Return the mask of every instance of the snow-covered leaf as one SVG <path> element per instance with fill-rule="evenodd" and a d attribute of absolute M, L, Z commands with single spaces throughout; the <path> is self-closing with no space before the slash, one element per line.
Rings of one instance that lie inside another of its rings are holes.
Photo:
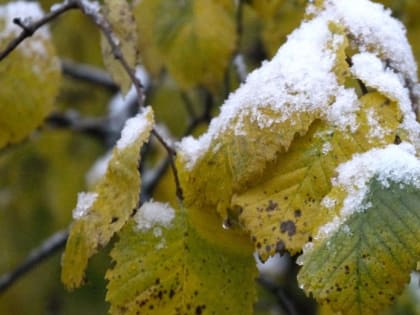
<path fill-rule="evenodd" d="M 167 206 L 154 202 L 144 204 L 119 234 L 120 240 L 110 254 L 115 262 L 115 267 L 107 272 L 108 286 L 107 300 L 111 303 L 111 314 L 252 314 L 255 297 L 255 286 L 256 268 L 252 253 L 253 249 L 246 236 L 238 231 L 223 229 L 219 218 L 215 212 L 179 209 L 175 211 Z"/>
<path fill-rule="evenodd" d="M 138 169 L 141 148 L 148 139 L 154 123 L 152 110 L 149 106 L 144 112 L 128 120 L 114 149 L 105 174 L 100 180 L 94 192 L 79 194 L 78 204 L 73 212 L 74 221 L 71 228 L 70 234 L 62 261 L 62 280 L 65 285 L 70 288 L 78 287 L 82 284 L 85 271 L 89 258 L 97 252 L 99 248 L 105 246 L 114 234 L 122 228 L 138 204 L 140 189 L 140 177 Z"/>
<path fill-rule="evenodd" d="M 340 166 L 336 185 L 327 197 L 329 201 L 321 211 L 334 215 L 333 219 L 321 227 L 313 240 L 304 247 L 304 255 L 299 259 L 303 266 L 299 274 L 299 282 L 306 292 L 311 293 L 319 302 L 330 304 L 332 308 L 345 314 L 376 314 L 394 301 L 408 283 L 411 271 L 415 269 L 420 257 L 420 248 L 418 240 L 420 236 L 420 162 L 414 155 L 414 148 L 403 142 L 400 146 L 392 145 L 356 156 L 350 161 Z"/>

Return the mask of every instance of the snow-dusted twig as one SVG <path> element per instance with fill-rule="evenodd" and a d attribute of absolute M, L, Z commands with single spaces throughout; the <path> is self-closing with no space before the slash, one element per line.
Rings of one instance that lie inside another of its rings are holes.
<path fill-rule="evenodd" d="M 72 9 L 78 9 L 77 1 L 73 0 L 69 0 L 58 6 L 52 11 L 47 14 L 41 19 L 30 23 L 26 23 L 26 21 L 22 21 L 21 18 L 17 17 L 13 20 L 15 24 L 19 26 L 22 30 L 20 34 L 9 43 L 4 50 L 0 52 L 0 61 L 6 57 L 22 43 L 26 38 L 30 37 L 40 28 L 46 24 L 50 22 L 62 14 Z"/>
<path fill-rule="evenodd" d="M 39 247 L 32 250 L 24 262 L 18 266 L 13 270 L 5 274 L 0 277 L 0 293 L 3 292 L 13 284 L 24 275 L 38 265 L 47 258 L 59 250 L 63 248 L 65 244 L 68 237 L 67 229 L 56 233 L 51 236 L 42 243 Z"/>
<path fill-rule="evenodd" d="M 139 107 L 144 107 L 145 96 L 143 86 L 140 80 L 136 75 L 135 69 L 131 68 L 124 56 L 121 50 L 115 35 L 109 22 L 99 11 L 92 7 L 92 3 L 86 1 L 80 0 L 76 0 L 80 9 L 86 16 L 90 18 L 93 23 L 99 28 L 106 39 L 111 48 L 112 54 L 116 60 L 118 60 L 121 65 L 124 69 L 127 74 L 130 78 L 137 92 L 138 98 Z"/>
<path fill-rule="evenodd" d="M 67 60 L 61 60 L 62 73 L 67 76 L 75 79 L 91 83 L 97 85 L 106 89 L 112 92 L 118 92 L 119 88 L 112 79 L 108 73 L 101 69 L 85 64 L 81 64 L 77 63 Z"/>
<path fill-rule="evenodd" d="M 89 2 L 81 0 L 77 0 L 79 6 L 82 12 L 91 19 L 102 32 L 111 48 L 112 53 L 115 59 L 119 61 L 125 71 L 129 76 L 136 90 L 138 97 L 138 101 L 139 107 L 143 107 L 145 99 L 144 89 L 140 79 L 136 76 L 135 69 L 132 69 L 126 60 L 117 42 L 117 38 L 113 32 L 111 25 L 101 13 L 97 10 L 93 9 Z M 164 139 L 154 127 L 152 133 L 164 147 L 168 153 L 175 180 L 177 197 L 181 200 L 183 199 L 181 186 L 180 185 L 178 173 L 174 160 L 175 154 L 175 150 Z"/>

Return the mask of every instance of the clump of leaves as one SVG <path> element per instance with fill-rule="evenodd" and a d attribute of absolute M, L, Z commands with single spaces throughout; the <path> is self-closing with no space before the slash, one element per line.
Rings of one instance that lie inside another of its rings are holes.
<path fill-rule="evenodd" d="M 301 287 L 321 303 L 342 314 L 377 314 L 400 294 L 420 259 L 420 214 L 418 210 L 420 186 L 420 163 L 418 159 L 420 127 L 416 120 L 414 111 L 418 88 L 416 65 L 402 25 L 381 6 L 366 0 L 318 0 L 308 5 L 303 22 L 288 38 L 272 59 L 250 74 L 244 83 L 225 101 L 218 116 L 211 121 L 208 131 L 199 138 L 187 137 L 177 144 L 176 164 L 183 196 L 175 210 L 167 204 L 151 201 L 139 206 L 140 185 L 139 160 L 140 152 L 155 127 L 153 110 L 149 107 L 128 121 L 114 149 L 105 174 L 93 192 L 80 194 L 63 259 L 62 280 L 68 288 L 76 288 L 83 283 L 88 260 L 116 234 L 119 239 L 110 253 L 115 265 L 105 274 L 109 282 L 107 296 L 113 314 L 251 314 L 256 296 L 254 250 L 263 261 L 280 251 L 301 255 L 297 262 L 302 265 L 298 277 Z M 212 91 L 218 91 L 234 51 L 237 34 L 234 23 L 235 7 L 230 1 L 139 1 L 132 4 L 120 1 L 105 1 L 105 14 L 115 42 L 127 60 L 126 67 L 134 67 L 138 60 L 137 45 L 146 68 L 156 76 L 164 67 L 182 88 L 201 85 Z M 48 81 L 39 103 L 22 101 L 23 111 L 10 107 L 11 94 L 0 94 L 0 108 L 7 118 L 0 128 L 0 145 L 20 140 L 31 132 L 49 112 L 58 76 L 53 51 L 47 37 L 37 38 L 36 54 L 30 56 L 19 50 L 3 65 L 21 81 L 30 80 L 42 86 Z M 103 42 L 104 63 L 125 94 L 131 83 L 126 71 L 117 61 L 108 42 Z M 283 6 L 283 1 L 251 1 L 250 5 L 261 15 L 276 20 L 270 9 Z M 170 10 L 172 14 L 159 19 L 159 11 Z M 13 89 L 15 77 L 11 76 L 6 83 Z M 36 76 L 39 67 L 46 71 L 45 76 Z M 22 119 L 10 118 L 7 113 L 22 115 Z M 204 74 L 197 79 L 197 71 Z"/>

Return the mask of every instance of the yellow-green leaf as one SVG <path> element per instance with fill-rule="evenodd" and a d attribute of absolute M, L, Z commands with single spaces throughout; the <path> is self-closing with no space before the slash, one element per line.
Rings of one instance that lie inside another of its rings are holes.
<path fill-rule="evenodd" d="M 254 259 L 252 255 L 253 249 L 246 236 L 235 230 L 224 230 L 219 218 L 215 212 L 180 209 L 176 211 L 155 203 L 145 203 L 136 215 L 136 221 L 131 220 L 119 234 L 120 240 L 110 254 L 115 261 L 115 267 L 107 272 L 108 286 L 107 300 L 111 303 L 111 314 L 245 314 L 253 314 L 253 304 L 255 300 L 255 285 L 256 269 Z M 157 217 L 171 214 L 175 216 L 170 223 L 166 222 L 162 224 Z"/>
<path fill-rule="evenodd" d="M 105 0 L 105 15 L 112 27 L 112 34 L 124 58 L 130 67 L 134 69 L 138 61 L 137 56 L 137 30 L 134 16 L 130 4 L 125 0 Z M 119 61 L 115 57 L 111 47 L 106 39 L 102 34 L 101 41 L 102 51 L 104 63 L 113 78 L 121 87 L 123 94 L 127 93 L 131 85 L 131 79 Z"/>
<path fill-rule="evenodd" d="M 339 216 L 320 229 L 320 233 L 305 253 L 302 260 L 303 266 L 298 277 L 302 288 L 308 293 L 312 294 L 319 302 L 329 304 L 334 310 L 353 315 L 362 314 L 376 314 L 394 301 L 408 283 L 410 276 L 420 258 L 420 248 L 418 240 L 420 236 L 420 218 L 419 161 L 414 156 L 410 158 L 417 161 L 406 164 L 397 162 L 401 155 L 397 155 L 385 166 L 392 170 L 386 175 L 378 174 L 367 184 L 368 190 L 360 204 L 352 198 L 350 203 L 345 200 L 352 192 L 347 191 L 340 186 L 334 188 L 328 196 L 333 202 L 331 208 L 325 208 L 321 211 L 332 212 Z M 376 159 L 379 165 L 385 161 L 379 157 L 384 153 L 379 151 L 372 158 L 372 162 Z M 354 207 L 353 213 L 342 213 L 345 207 Z M 396 179 L 402 172 L 408 179 Z M 365 169 L 356 169 L 360 173 L 364 173 Z M 392 163 L 399 164 L 394 170 Z M 412 163 L 416 164 L 415 169 L 411 169 Z M 401 159 L 406 154 L 402 150 Z M 361 183 L 355 182 L 354 188 Z M 410 169 L 409 174 L 403 169 Z"/>
<path fill-rule="evenodd" d="M 122 136 L 115 147 L 105 175 L 98 184 L 94 193 L 84 193 L 80 195 L 78 204 L 73 214 L 75 221 L 72 225 L 62 262 L 62 281 L 69 288 L 75 288 L 82 284 L 85 271 L 89 258 L 97 252 L 99 248 L 106 245 L 114 234 L 122 228 L 138 204 L 140 189 L 140 176 L 138 170 L 141 146 L 148 140 L 153 124 L 153 111 L 148 107 L 144 112 L 128 120 L 122 132 Z"/>
<path fill-rule="evenodd" d="M 151 59 L 161 57 L 163 62 L 181 87 L 186 88 L 194 86 L 204 85 L 212 89 L 219 87 L 222 81 L 236 43 L 236 30 L 232 14 L 226 10 L 226 5 L 212 1 L 198 1 L 188 0 L 184 1 L 148 0 L 142 0 L 137 4 L 136 11 L 140 32 L 145 33 L 142 48 L 146 50 L 143 56 L 147 65 L 155 70 L 159 65 Z M 157 56 L 153 56 L 154 51 L 158 52 Z M 141 18 L 148 15 L 145 19 Z"/>
<path fill-rule="evenodd" d="M 396 103 L 391 101 L 377 93 L 370 93 L 359 99 L 362 105 L 358 115 L 359 129 L 354 133 L 343 132 L 328 124 L 318 121 L 313 124 L 307 134 L 302 137 L 296 137 L 288 151 L 278 156 L 276 162 L 268 167 L 261 178 L 253 183 L 251 188 L 233 197 L 232 205 L 237 213 L 239 221 L 252 235 L 253 240 L 260 255 L 264 259 L 274 254 L 276 250 L 282 250 L 286 249 L 293 253 L 299 252 L 304 244 L 312 237 L 322 223 L 330 219 L 326 213 L 319 211 L 321 201 L 331 189 L 331 179 L 334 175 L 336 167 L 343 162 L 349 160 L 354 153 L 366 151 L 373 147 L 393 143 L 399 132 L 398 128 L 400 123 L 401 114 Z M 372 116 L 377 120 L 377 125 L 371 124 Z"/>
<path fill-rule="evenodd" d="M 1 79 L 0 90 L 0 148 L 10 143 L 16 143 L 28 136 L 34 129 L 40 125 L 48 114 L 52 111 L 55 98 L 57 94 L 60 81 L 60 66 L 47 28 L 42 28 L 23 43 L 0 63 L 0 75 Z M 12 22 L 13 18 L 17 17 L 23 19 L 31 14 L 34 20 L 40 18 L 44 15 L 37 3 L 10 3 L 0 7 L 0 50 L 5 49 L 8 43 L 20 33 L 21 29 Z M 25 10 L 31 13 L 25 13 L 21 6 L 25 6 Z"/>

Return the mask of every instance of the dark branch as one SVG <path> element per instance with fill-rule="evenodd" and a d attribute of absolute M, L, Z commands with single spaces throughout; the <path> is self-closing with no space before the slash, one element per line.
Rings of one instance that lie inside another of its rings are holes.
<path fill-rule="evenodd" d="M 175 164 L 175 160 L 176 152 L 162 137 L 156 130 L 155 127 L 152 131 L 152 133 L 157 139 L 164 147 L 168 153 L 168 157 L 171 168 L 174 176 L 176 188 L 176 195 L 179 200 L 183 200 L 183 194 L 179 179 L 178 172 Z"/>
<path fill-rule="evenodd" d="M 110 131 L 108 127 L 109 123 L 108 119 L 104 118 L 81 118 L 77 113 L 69 112 L 67 113 L 54 113 L 49 116 L 46 121 L 47 126 L 54 128 L 61 129 L 69 129 L 73 131 L 84 133 L 105 142 L 108 138 Z"/>
<path fill-rule="evenodd" d="M 60 15 L 72 9 L 78 8 L 77 2 L 73 0 L 69 0 L 63 4 L 55 10 L 48 13 L 41 19 L 37 21 L 30 23 L 26 23 L 17 16 L 13 21 L 14 23 L 22 28 L 22 32 L 14 39 L 8 44 L 4 50 L 0 52 L 0 61 L 6 57 L 14 50 L 18 47 L 20 43 L 24 41 L 26 38 L 30 37 L 40 28 L 46 24 L 50 22 Z"/>
<path fill-rule="evenodd" d="M 131 68 L 124 56 L 117 41 L 111 25 L 100 13 L 87 7 L 84 2 L 80 0 L 76 0 L 80 9 L 86 16 L 90 18 L 95 25 L 99 28 L 106 39 L 111 48 L 112 53 L 115 59 L 119 61 L 122 66 L 134 85 L 138 96 L 138 103 L 140 108 L 144 106 L 145 96 L 143 86 L 140 80 L 136 75 L 135 70 Z"/>
<path fill-rule="evenodd" d="M 63 248 L 67 240 L 68 236 L 67 230 L 63 230 L 56 233 L 44 241 L 39 247 L 32 250 L 24 262 L 13 270 L 8 273 L 4 274 L 0 277 L 0 293 L 4 292 L 8 288 L 24 275 L 30 271 L 38 265 L 47 258 L 59 250 Z"/>
<path fill-rule="evenodd" d="M 112 79 L 108 73 L 98 68 L 88 65 L 83 64 L 79 64 L 66 60 L 61 60 L 62 73 L 65 75 L 75 79 L 83 81 L 97 85 L 103 87 L 111 92 L 115 93 L 119 91 L 119 87 L 114 83 Z"/>

